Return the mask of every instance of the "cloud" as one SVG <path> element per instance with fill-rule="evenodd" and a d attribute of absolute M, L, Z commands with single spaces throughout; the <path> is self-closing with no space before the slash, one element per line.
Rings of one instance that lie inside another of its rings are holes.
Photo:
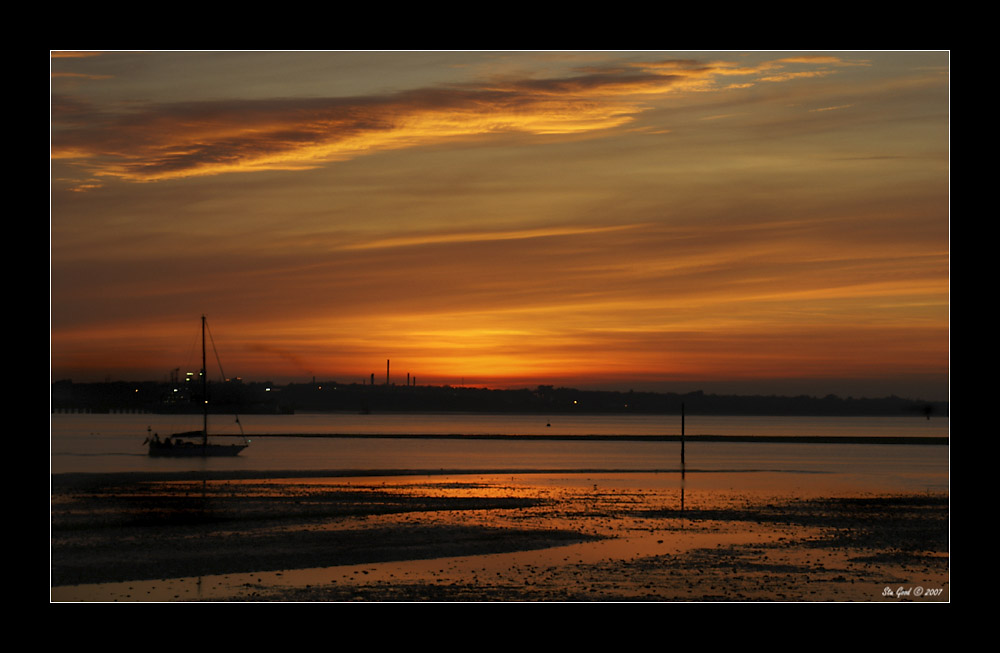
<path fill-rule="evenodd" d="M 109 79 L 113 76 L 107 75 L 98 75 L 78 73 L 57 72 L 53 72 L 51 76 L 54 78 L 71 78 L 95 80 Z"/>
<path fill-rule="evenodd" d="M 102 53 L 98 52 L 72 51 L 50 51 L 50 57 L 54 59 L 68 59 L 87 58 L 99 56 Z"/>
<path fill-rule="evenodd" d="M 809 110 L 812 112 L 822 112 L 840 110 L 850 108 L 855 105 L 849 104 L 842 105 L 825 107 L 823 107 Z"/>
<path fill-rule="evenodd" d="M 831 75 L 834 71 L 827 70 L 823 71 L 807 71 L 789 72 L 762 77 L 760 81 L 769 82 L 783 82 L 795 79 L 812 78 L 823 77 Z"/>
<path fill-rule="evenodd" d="M 871 66 L 871 61 L 862 59 L 854 59 L 848 60 L 836 55 L 824 54 L 817 54 L 811 55 L 807 54 L 781 58 L 774 62 L 779 65 L 788 64 L 800 64 L 817 65 L 824 64 L 842 67 L 849 66 Z"/>
<path fill-rule="evenodd" d="M 111 176 L 133 181 L 148 181 L 240 171 L 309 169 L 328 162 L 356 157 L 370 152 L 429 144 L 451 138 L 502 132 L 567 133 L 605 128 L 626 123 L 638 109 L 627 104 L 585 103 L 514 93 L 456 91 L 411 93 L 380 100 L 307 99 L 192 103 L 150 107 L 118 115 L 102 115 L 95 110 L 87 123 L 76 119 L 81 112 L 67 114 L 69 125 L 57 116 L 52 142 L 52 158 L 72 160 L 96 176 Z M 57 98 L 55 108 L 65 105 L 61 98 Z"/>
<path fill-rule="evenodd" d="M 412 90 L 389 95 L 342 98 L 301 98 L 247 99 L 160 104 L 94 105 L 66 95 L 53 94 L 52 158 L 81 168 L 92 176 L 78 187 L 92 186 L 99 177 L 112 177 L 137 183 L 225 173 L 270 170 L 303 170 L 380 151 L 416 147 L 454 139 L 507 133 L 561 135 L 592 132 L 627 125 L 649 108 L 644 100 L 676 91 L 708 91 L 722 77 L 744 76 L 775 81 L 809 73 L 801 72 L 778 77 L 782 62 L 768 62 L 752 68 L 730 63 L 666 60 L 583 70 L 574 75 L 545 78 L 506 78 Z M 828 64 L 830 57 L 821 57 L 818 62 Z"/>
<path fill-rule="evenodd" d="M 346 246 L 345 249 L 374 249 L 448 243 L 467 243 L 489 241 L 514 240 L 586 234 L 596 234 L 635 228 L 637 225 L 617 225 L 606 227 L 548 227 L 524 230 L 423 234 L 396 237 L 364 242 Z"/>

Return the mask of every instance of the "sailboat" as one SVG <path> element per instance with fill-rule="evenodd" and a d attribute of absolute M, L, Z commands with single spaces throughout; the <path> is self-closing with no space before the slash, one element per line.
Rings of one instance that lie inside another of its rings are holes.
<path fill-rule="evenodd" d="M 203 428 L 199 430 L 176 433 L 162 440 L 156 434 L 147 437 L 149 457 L 211 457 L 236 456 L 249 445 L 244 438 L 244 444 L 226 444 L 208 443 L 208 413 L 206 359 L 206 318 L 203 314 L 201 318 L 202 346 L 202 365 L 201 370 L 203 406 Z"/>

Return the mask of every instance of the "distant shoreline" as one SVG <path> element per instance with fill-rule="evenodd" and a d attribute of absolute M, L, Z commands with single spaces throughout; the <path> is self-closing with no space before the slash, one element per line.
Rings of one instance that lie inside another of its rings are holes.
<path fill-rule="evenodd" d="M 340 384 L 331 382 L 278 385 L 243 381 L 209 383 L 212 412 L 237 412 L 241 414 L 292 414 L 302 412 L 525 414 L 537 415 L 581 414 L 636 415 L 713 415 L 774 416 L 948 416 L 949 402 L 896 397 L 871 398 L 794 396 L 718 395 L 697 391 L 686 393 L 627 392 L 573 389 L 541 385 L 534 389 L 505 390 L 474 387 Z M 205 398 L 183 384 L 151 382 L 76 383 L 66 379 L 52 383 L 51 410 L 55 412 L 101 412 L 202 413 Z"/>

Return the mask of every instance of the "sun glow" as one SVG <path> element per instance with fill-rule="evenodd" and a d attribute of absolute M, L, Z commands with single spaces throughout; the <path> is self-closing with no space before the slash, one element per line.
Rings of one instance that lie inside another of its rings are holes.
<path fill-rule="evenodd" d="M 948 65 L 941 53 L 281 53 L 114 53 L 52 58 L 51 341 L 53 375 L 59 378 L 163 378 L 186 353 L 188 321 L 206 312 L 224 335 L 227 367 L 243 378 L 367 381 L 383 375 L 384 360 L 428 383 L 545 384 L 788 379 L 938 379 L 929 394 L 947 394 L 949 313 Z"/>

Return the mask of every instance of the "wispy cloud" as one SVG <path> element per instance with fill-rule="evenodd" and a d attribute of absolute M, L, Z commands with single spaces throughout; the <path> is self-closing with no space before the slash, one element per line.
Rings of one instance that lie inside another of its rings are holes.
<path fill-rule="evenodd" d="M 100 55 L 100 52 L 86 51 L 50 51 L 50 57 L 54 59 L 71 59 L 95 57 Z"/>
<path fill-rule="evenodd" d="M 519 131 L 538 134 L 570 133 L 613 127 L 630 121 L 639 108 L 625 103 L 589 102 L 535 95 L 486 91 L 428 91 L 402 94 L 388 99 L 307 99 L 194 103 L 149 107 L 122 114 L 104 113 L 96 108 L 82 121 L 79 114 L 57 115 L 52 148 L 53 159 L 71 159 L 97 176 L 111 176 L 133 181 L 148 181 L 241 171 L 309 169 L 330 161 L 347 159 L 376 151 L 423 145 L 457 137 Z"/>
<path fill-rule="evenodd" d="M 68 78 L 92 80 L 108 79 L 112 76 L 106 75 L 98 75 L 78 73 L 60 72 L 53 72 L 51 76 L 54 78 Z"/>
<path fill-rule="evenodd" d="M 850 108 L 854 105 L 848 104 L 844 105 L 833 106 L 817 108 L 810 111 L 814 112 L 822 112 L 840 110 Z"/>
<path fill-rule="evenodd" d="M 832 74 L 836 71 L 828 70 L 823 70 L 819 71 L 806 71 L 786 72 L 762 77 L 760 81 L 767 82 L 783 82 L 796 79 L 826 77 Z"/>
<path fill-rule="evenodd" d="M 598 234 L 635 228 L 637 224 L 605 227 L 548 227 L 531 229 L 503 231 L 423 234 L 382 239 L 350 245 L 344 248 L 357 250 L 402 247 L 434 244 L 484 242 L 589 234 Z"/>
<path fill-rule="evenodd" d="M 388 95 L 346 98 L 284 98 L 97 107 L 58 93 L 53 98 L 52 158 L 77 165 L 92 177 L 79 187 L 93 186 L 95 178 L 110 177 L 139 182 L 262 170 L 302 170 L 379 151 L 421 146 L 459 138 L 507 133 L 562 135 L 592 132 L 628 125 L 649 108 L 645 99 L 679 91 L 710 91 L 721 78 L 744 77 L 744 82 L 779 81 L 809 74 L 830 74 L 831 70 L 778 73 L 788 63 L 810 63 L 809 59 L 795 58 L 748 67 L 725 62 L 671 60 L 583 70 L 574 75 L 555 78 L 492 79 L 478 83 L 420 89 Z M 833 57 L 818 57 L 814 62 L 825 66 L 835 62 Z"/>

